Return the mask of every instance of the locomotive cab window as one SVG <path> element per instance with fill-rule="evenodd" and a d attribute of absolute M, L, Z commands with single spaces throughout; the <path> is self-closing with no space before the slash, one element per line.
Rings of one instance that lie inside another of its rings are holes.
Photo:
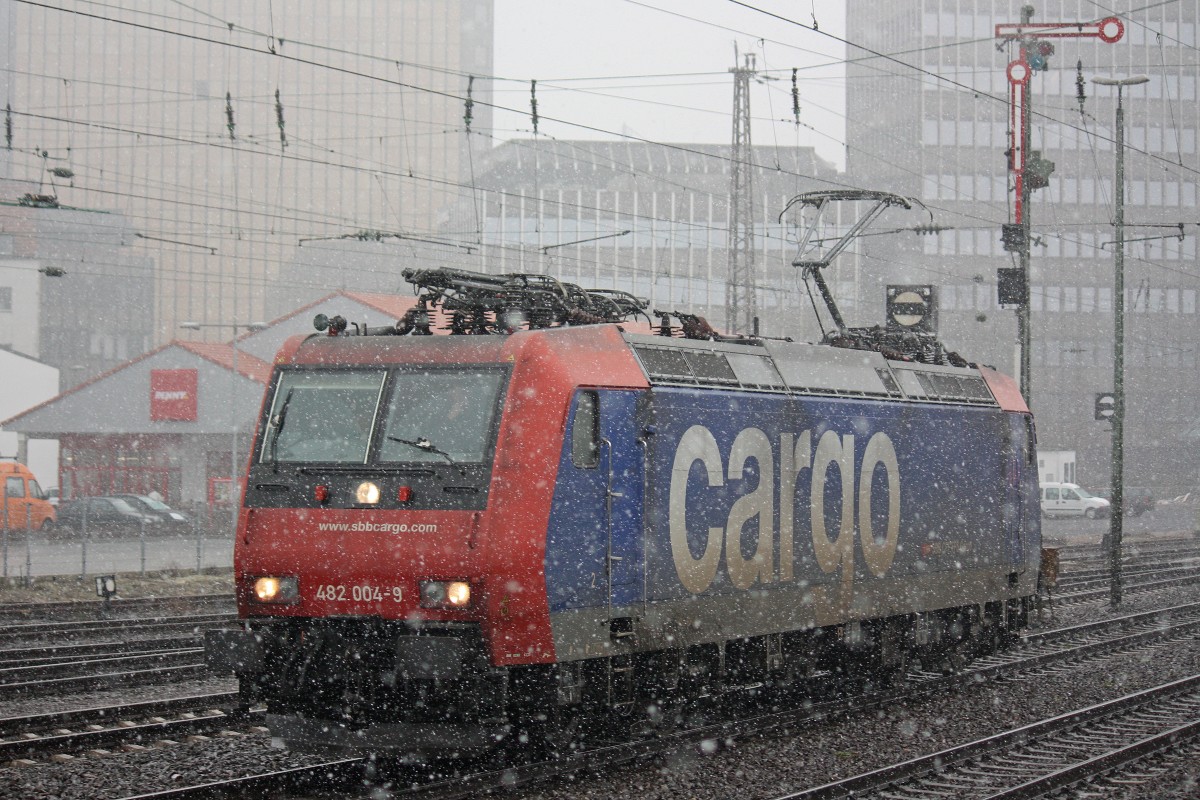
<path fill-rule="evenodd" d="M 308 462 L 365 463 L 368 455 L 372 428 L 378 407 L 385 375 L 384 371 L 289 370 L 280 374 L 265 432 L 259 462 Z"/>
<path fill-rule="evenodd" d="M 589 469 L 598 467 L 599 461 L 599 428 L 598 395 L 593 391 L 581 391 L 577 396 L 571 431 L 571 444 L 572 462 L 576 467 Z"/>
<path fill-rule="evenodd" d="M 504 376 L 501 370 L 401 370 L 394 373 L 392 394 L 387 408 L 379 459 L 386 462 L 424 462 L 483 463 L 489 449 Z"/>

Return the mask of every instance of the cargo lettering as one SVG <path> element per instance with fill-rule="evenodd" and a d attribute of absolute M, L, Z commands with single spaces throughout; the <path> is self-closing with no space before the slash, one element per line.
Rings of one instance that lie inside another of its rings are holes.
<path fill-rule="evenodd" d="M 778 472 L 769 436 L 758 428 L 745 428 L 733 439 L 727 466 L 713 433 L 703 425 L 694 425 L 683 434 L 675 453 L 669 489 L 669 533 L 673 560 L 682 586 L 695 595 L 705 592 L 715 580 L 723 556 L 730 583 L 740 590 L 776 581 L 774 536 L 778 530 L 779 542 L 778 580 L 787 581 L 794 579 L 794 514 L 797 489 L 808 482 L 812 542 L 817 564 L 824 573 L 841 572 L 843 592 L 849 593 L 853 579 L 856 529 L 867 570 L 880 578 L 891 568 L 898 544 L 901 488 L 898 462 L 892 439 L 881 431 L 870 436 L 860 464 L 855 464 L 855 436 L 828 430 L 821 435 L 814 451 L 811 431 L 780 434 Z M 697 461 L 705 468 L 708 488 L 725 486 L 725 481 L 745 480 L 745 466 L 751 458 L 758 463 L 758 485 L 738 496 L 731 505 L 724 526 L 708 528 L 703 551 L 695 556 L 688 543 L 687 500 L 689 474 Z M 883 468 L 887 487 L 887 521 L 885 530 L 876 531 L 872 517 L 875 470 Z M 831 469 L 837 469 L 841 490 L 840 519 L 832 532 L 826 526 L 825 491 Z M 751 557 L 743 556 L 744 527 L 756 520 L 758 532 Z M 778 503 L 773 488 L 779 483 Z"/>

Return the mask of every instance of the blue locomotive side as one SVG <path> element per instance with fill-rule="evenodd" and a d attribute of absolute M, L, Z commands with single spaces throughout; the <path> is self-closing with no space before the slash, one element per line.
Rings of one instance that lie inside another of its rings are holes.
<path fill-rule="evenodd" d="M 725 392 L 669 390 L 657 392 L 655 457 L 651 467 L 658 489 L 648 510 L 652 550 L 647 562 L 650 600 L 743 592 L 795 581 L 853 588 L 854 581 L 994 565 L 1016 572 L 1024 561 L 1021 551 L 1009 547 L 1004 529 L 1005 459 L 997 443 L 1004 441 L 1007 422 L 997 409 L 758 395 L 731 397 Z"/>
<path fill-rule="evenodd" d="M 989 405 L 958 405 L 657 386 L 645 392 L 590 391 L 576 397 L 599 408 L 593 431 L 598 450 L 592 462 L 579 460 L 580 414 L 570 417 L 547 540 L 546 582 L 561 658 L 601 653 L 606 646 L 597 633 L 611 620 L 637 620 L 640 647 L 715 640 L 975 604 L 1031 594 L 1040 544 L 1024 497 L 1034 477 L 1025 454 L 1032 451 L 1023 417 Z"/>

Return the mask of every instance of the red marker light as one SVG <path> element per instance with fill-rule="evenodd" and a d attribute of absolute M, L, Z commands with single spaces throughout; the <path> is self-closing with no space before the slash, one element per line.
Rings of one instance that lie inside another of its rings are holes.
<path fill-rule="evenodd" d="M 397 491 L 397 501 L 403 503 L 407 503 L 411 501 L 413 496 L 413 489 L 409 486 L 400 486 Z"/>
<path fill-rule="evenodd" d="M 317 485 L 314 490 L 314 496 L 316 501 L 323 504 L 329 500 L 329 488 L 325 485 Z"/>

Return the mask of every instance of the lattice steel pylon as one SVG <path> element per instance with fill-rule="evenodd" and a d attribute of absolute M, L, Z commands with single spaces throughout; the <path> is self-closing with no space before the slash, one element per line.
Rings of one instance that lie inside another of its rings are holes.
<path fill-rule="evenodd" d="M 731 178 L 729 202 L 728 250 L 728 269 L 726 287 L 726 328 L 729 333 L 755 334 L 757 314 L 757 286 L 754 245 L 754 217 L 750 103 L 749 96 L 750 81 L 756 74 L 754 54 L 745 54 L 743 66 L 729 69 L 734 76 L 734 104 L 730 172 Z"/>

